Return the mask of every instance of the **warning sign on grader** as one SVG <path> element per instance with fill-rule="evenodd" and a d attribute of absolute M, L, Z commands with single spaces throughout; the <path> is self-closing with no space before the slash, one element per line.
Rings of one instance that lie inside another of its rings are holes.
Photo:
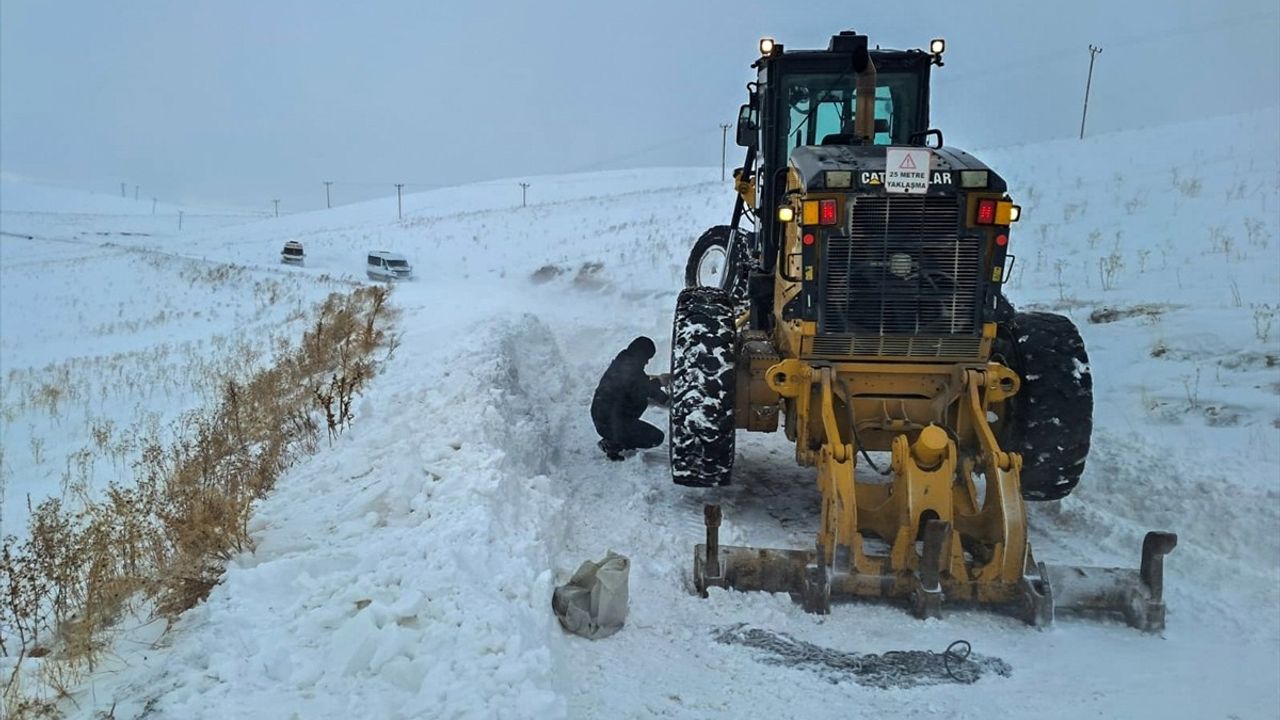
<path fill-rule="evenodd" d="M 890 193 L 909 194 L 926 194 L 929 186 L 931 152 L 926 149 L 888 148 L 886 152 L 886 171 L 884 181 L 886 191 Z"/>

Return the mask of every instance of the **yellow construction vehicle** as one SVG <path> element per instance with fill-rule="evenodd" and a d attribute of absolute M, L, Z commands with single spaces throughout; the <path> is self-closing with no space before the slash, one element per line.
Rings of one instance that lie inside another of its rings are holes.
<path fill-rule="evenodd" d="M 774 432 L 782 418 L 800 465 L 816 466 L 821 505 L 815 548 L 800 551 L 719 546 L 720 506 L 706 506 L 707 542 L 695 548 L 695 586 L 788 592 L 814 612 L 829 612 L 832 599 L 903 598 L 919 616 L 939 616 L 944 603 L 1009 605 L 1035 625 L 1051 623 L 1056 607 L 1116 612 L 1148 632 L 1163 629 L 1162 562 L 1177 542 L 1173 533 L 1148 532 L 1139 570 L 1047 566 L 1034 560 L 1023 500 L 1055 500 L 1069 495 L 1083 472 L 1092 426 L 1092 382 L 1083 340 L 1069 318 L 1046 313 L 1016 313 L 1001 292 L 1010 267 L 1009 231 L 1020 215 L 1003 178 L 975 157 L 946 145 L 928 120 L 930 71 L 941 64 L 946 43 L 934 39 L 927 50 L 870 50 L 865 35 L 842 31 L 822 50 L 789 51 L 764 38 L 737 126 L 737 143 L 746 148 L 746 161 L 735 173 L 738 194 L 731 224 L 710 229 L 694 244 L 674 316 L 669 447 L 673 481 L 690 487 L 724 484 L 731 480 L 736 430 Z M 889 467 L 880 473 L 868 452 L 889 452 Z"/>

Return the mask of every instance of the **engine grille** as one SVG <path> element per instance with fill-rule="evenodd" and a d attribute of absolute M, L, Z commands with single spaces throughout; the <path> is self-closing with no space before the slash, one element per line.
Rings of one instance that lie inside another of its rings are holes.
<path fill-rule="evenodd" d="M 889 336 L 867 337 L 821 335 L 813 338 L 806 338 L 807 344 L 802 350 L 805 356 L 839 358 L 853 356 L 893 356 L 947 358 L 972 358 L 980 353 L 981 341 L 980 336 L 966 337 L 893 337 Z"/>
<path fill-rule="evenodd" d="M 955 356 L 977 354 L 982 241 L 959 236 L 959 200 L 953 196 L 901 196 L 851 197 L 847 237 L 828 237 L 823 258 L 818 336 L 814 342 L 814 351 L 821 347 L 832 353 L 838 347 L 859 355 Z"/>

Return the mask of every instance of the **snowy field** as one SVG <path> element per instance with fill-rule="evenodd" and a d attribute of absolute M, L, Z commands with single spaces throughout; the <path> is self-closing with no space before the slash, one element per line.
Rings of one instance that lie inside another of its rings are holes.
<path fill-rule="evenodd" d="M 51 496 L 93 493 L 111 482 L 132 483 L 131 466 L 147 439 L 166 440 L 182 413 L 213 403 L 219 394 L 218 376 L 241 377 L 270 359 L 273 349 L 298 339 L 304 309 L 347 282 L 320 276 L 299 275 L 261 262 L 245 263 L 203 255 L 208 237 L 238 236 L 238 227 L 259 218 L 204 210 L 184 210 L 183 232 L 177 232 L 177 207 L 160 205 L 152 215 L 152 203 L 5 181 L 0 186 L 0 362 L 0 442 L 0 534 L 24 535 L 28 508 Z"/>
<path fill-rule="evenodd" d="M 252 368 L 278 340 L 296 338 L 295 309 L 363 277 L 363 257 L 370 248 L 405 252 L 417 277 L 396 287 L 403 344 L 359 404 L 353 430 L 289 470 L 256 514 L 257 552 L 237 558 L 209 599 L 168 628 L 141 620 L 124 623 L 107 666 L 62 707 L 73 718 L 111 709 L 114 718 L 803 717 L 1269 718 L 1280 713 L 1280 126 L 1275 111 L 1071 141 L 977 152 L 1007 178 L 1025 213 L 1010 242 L 1018 258 L 1007 291 L 1016 305 L 1071 314 L 1089 346 L 1097 400 L 1093 451 L 1078 491 L 1064 501 L 1031 507 L 1031 539 L 1041 561 L 1134 567 L 1146 529 L 1173 529 L 1181 539 L 1166 563 L 1167 631 L 1150 637 L 1113 622 L 1069 618 L 1042 632 L 1011 618 L 966 610 L 922 623 L 893 605 L 839 605 L 829 617 L 808 616 L 784 596 L 713 591 L 708 601 L 690 593 L 692 546 L 702 538 L 702 502 L 724 505 L 723 543 L 810 547 L 818 516 L 812 470 L 795 467 L 785 437 L 740 434 L 734 486 L 695 491 L 671 485 L 663 448 L 614 464 L 599 454 L 587 410 L 594 385 L 611 358 L 639 333 L 660 346 L 652 371 L 665 370 L 672 310 L 688 248 L 705 227 L 727 221 L 733 198 L 716 169 L 651 170 L 530 179 L 530 206 L 521 209 L 513 180 L 407 196 L 401 222 L 392 199 L 255 222 L 211 221 L 176 232 L 145 215 L 77 205 L 74 196 L 21 213 L 22 189 L 5 184 L 0 232 L 0 362 L 3 366 L 4 532 L 20 531 L 28 497 L 57 496 L 80 472 L 73 458 L 110 422 L 114 439 L 164 423 L 207 399 L 199 379 L 212 367 Z M 1009 677 L 885 690 L 798 667 L 778 667 L 756 650 L 715 642 L 716 633 L 739 622 L 847 653 L 942 649 L 957 638 L 1012 667 Z M 632 558 L 629 624 L 613 638 L 592 642 L 563 634 L 549 610 L 552 587 L 611 548 Z M 113 467 L 109 442 L 81 486 L 128 478 L 123 455 Z M 279 266 L 279 247 L 291 238 L 306 246 L 306 267 Z M 64 387 L 55 412 L 44 386 Z"/>

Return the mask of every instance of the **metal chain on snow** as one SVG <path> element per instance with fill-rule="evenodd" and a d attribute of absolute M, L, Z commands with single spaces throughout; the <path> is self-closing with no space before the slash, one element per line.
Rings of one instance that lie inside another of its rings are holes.
<path fill-rule="evenodd" d="M 721 629 L 714 637 L 720 643 L 744 645 L 768 654 L 761 660 L 769 664 L 793 667 L 808 667 L 826 676 L 833 683 L 850 675 L 861 684 L 883 688 L 908 687 L 951 681 L 964 684 L 975 683 L 985 672 L 1007 677 L 1011 671 L 1007 663 L 997 658 L 971 658 L 972 645 L 966 640 L 955 640 L 941 653 L 924 650 L 890 651 L 879 654 L 865 654 L 839 651 L 802 641 L 785 634 L 772 632 L 739 624 Z"/>
<path fill-rule="evenodd" d="M 971 644 L 967 641 L 962 639 L 955 641 L 949 645 L 943 653 L 944 668 L 949 676 L 953 679 L 959 682 L 967 682 L 959 677 L 952 671 L 950 663 L 953 657 L 959 662 L 964 662 L 969 656 L 971 652 Z M 963 654 L 959 654 L 954 651 L 955 647 L 963 645 Z"/>

